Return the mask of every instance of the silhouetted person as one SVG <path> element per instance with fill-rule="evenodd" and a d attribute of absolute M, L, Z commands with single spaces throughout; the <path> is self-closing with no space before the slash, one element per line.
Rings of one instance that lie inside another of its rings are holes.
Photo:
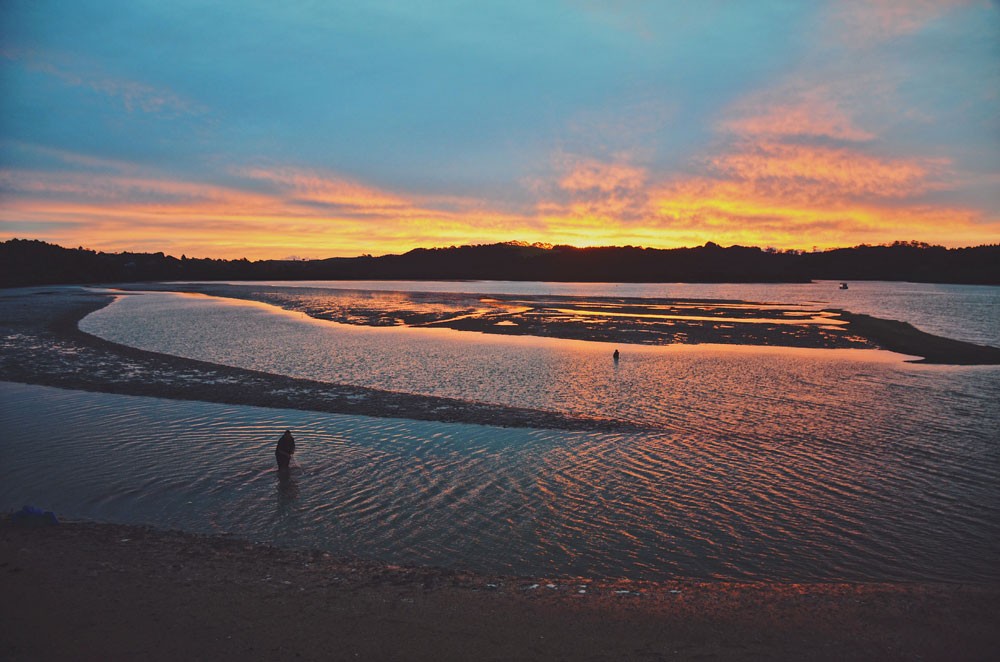
<path fill-rule="evenodd" d="M 613 354 L 613 358 L 614 362 L 618 362 L 620 358 L 620 355 L 619 350 L 616 349 Z"/>
<path fill-rule="evenodd" d="M 295 450 L 295 442 L 289 430 L 286 430 L 277 443 L 275 454 L 279 470 L 288 470 L 291 457 Z"/>

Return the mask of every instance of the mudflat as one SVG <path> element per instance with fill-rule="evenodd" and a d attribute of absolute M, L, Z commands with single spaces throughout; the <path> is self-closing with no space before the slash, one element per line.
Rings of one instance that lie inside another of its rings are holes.
<path fill-rule="evenodd" d="M 523 335 L 626 344 L 654 345 L 707 343 L 808 348 L 883 349 L 921 358 L 919 362 L 958 365 L 1000 365 L 1000 349 L 924 333 L 905 322 L 852 313 L 847 310 L 731 300 L 687 299 L 643 299 L 612 297 L 487 295 L 428 292 L 364 291 L 318 289 L 309 287 L 217 284 L 157 284 L 141 286 L 160 290 L 191 292 L 267 303 L 323 320 L 355 325 L 437 327 L 499 335 Z"/>

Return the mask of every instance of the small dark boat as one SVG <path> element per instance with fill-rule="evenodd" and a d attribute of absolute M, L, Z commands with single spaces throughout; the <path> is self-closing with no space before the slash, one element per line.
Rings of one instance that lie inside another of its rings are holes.
<path fill-rule="evenodd" d="M 849 289 L 847 283 L 841 282 L 843 283 L 840 283 L 839 289 L 844 290 L 845 290 Z"/>

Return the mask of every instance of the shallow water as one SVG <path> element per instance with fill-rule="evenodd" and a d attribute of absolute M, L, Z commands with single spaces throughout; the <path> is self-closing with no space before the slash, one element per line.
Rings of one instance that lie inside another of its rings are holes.
<path fill-rule="evenodd" d="M 15 508 L 28 501 L 71 515 L 234 534 L 281 544 L 318 546 L 339 553 L 495 572 L 672 578 L 997 581 L 1000 546 L 1000 369 L 915 366 L 884 352 L 710 347 L 626 347 L 616 368 L 607 344 L 470 334 L 446 330 L 374 329 L 330 324 L 258 304 L 221 301 L 207 297 L 158 294 L 127 297 L 86 319 L 83 328 L 120 342 L 213 361 L 326 380 L 625 419 L 658 428 L 643 434 L 572 433 L 319 414 L 71 392 L 14 385 L 0 385 L 0 430 L 9 439 L 0 462 L 0 507 Z M 296 431 L 300 448 L 292 481 L 281 484 L 273 468 L 273 442 L 286 426 Z"/>
<path fill-rule="evenodd" d="M 617 435 L 526 430 L 348 416 L 86 393 L 0 382 L 0 426 L 7 440 L 0 463 L 0 508 L 13 509 L 28 501 L 67 516 L 237 535 L 284 545 L 316 546 L 341 554 L 516 574 L 618 576 L 661 580 L 678 577 L 793 580 L 997 580 L 1000 576 L 995 563 L 999 528 L 997 454 L 995 447 L 970 438 L 957 447 L 903 435 L 821 437 L 738 439 L 709 432 Z M 299 446 L 291 478 L 282 482 L 273 467 L 273 442 L 286 426 L 296 431 Z"/>

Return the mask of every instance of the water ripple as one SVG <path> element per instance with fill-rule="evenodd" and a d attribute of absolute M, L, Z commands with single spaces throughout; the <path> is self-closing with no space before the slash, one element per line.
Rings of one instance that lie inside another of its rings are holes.
<path fill-rule="evenodd" d="M 546 431 L 345 416 L 87 393 L 0 383 L 0 507 L 10 510 L 31 502 L 68 516 L 168 526 L 406 562 L 463 567 L 487 572 L 676 578 L 773 579 L 790 581 L 881 580 L 997 581 L 1000 534 L 1000 370 L 911 366 L 853 355 L 690 348 L 628 348 L 616 370 L 604 344 L 477 338 L 456 340 L 453 334 L 336 328 L 233 306 L 189 304 L 183 315 L 154 298 L 130 297 L 89 322 L 112 339 L 204 359 L 331 381 L 623 419 L 657 426 L 656 434 L 618 434 Z M 273 443 L 284 428 L 292 428 L 301 443 L 290 478 L 282 481 L 273 468 Z"/>

